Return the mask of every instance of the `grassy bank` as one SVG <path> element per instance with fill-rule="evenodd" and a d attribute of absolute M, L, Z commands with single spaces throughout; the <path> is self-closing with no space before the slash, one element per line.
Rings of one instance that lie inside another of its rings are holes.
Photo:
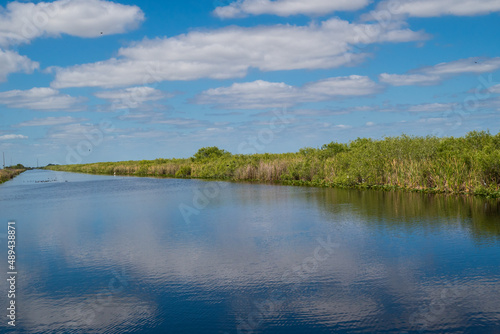
<path fill-rule="evenodd" d="M 25 171 L 25 169 L 4 169 L 0 170 L 0 184 L 1 184 L 12 179 L 16 176 Z"/>
<path fill-rule="evenodd" d="M 333 142 L 318 148 L 304 148 L 295 153 L 271 154 L 235 155 L 215 147 L 202 148 L 190 159 L 162 159 L 143 161 L 110 162 L 79 165 L 53 166 L 47 168 L 54 170 L 100 174 L 107 174 L 188 178 L 201 178 L 246 181 L 271 182 L 294 185 L 353 187 L 383 189 L 400 189 L 440 193 L 480 195 L 500 199 L 500 133 L 494 135 L 484 132 L 469 132 L 465 137 L 449 137 L 445 138 L 401 136 L 397 137 L 387 137 L 381 140 L 359 138 L 346 144 Z"/>

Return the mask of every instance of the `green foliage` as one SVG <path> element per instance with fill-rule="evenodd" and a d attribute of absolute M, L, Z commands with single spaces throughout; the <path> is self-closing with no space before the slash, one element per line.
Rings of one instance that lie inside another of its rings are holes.
<path fill-rule="evenodd" d="M 25 171 L 25 169 L 23 168 L 13 169 L 15 168 L 7 168 L 0 170 L 0 184 L 12 179 L 19 174 Z"/>
<path fill-rule="evenodd" d="M 191 174 L 191 166 L 183 166 L 175 173 L 175 177 L 182 178 L 189 177 Z"/>
<path fill-rule="evenodd" d="M 320 149 L 308 147 L 300 149 L 298 153 L 271 154 L 235 155 L 216 147 L 207 147 L 200 149 L 191 159 L 158 159 L 151 161 L 133 161 L 65 166 L 53 166 L 49 169 L 91 173 L 129 175 L 145 175 L 171 177 L 243 180 L 301 185 L 349 187 L 384 189 L 404 189 L 416 191 L 470 194 L 500 198 L 500 133 L 494 136 L 487 132 L 474 131 L 461 138 L 416 137 L 405 135 L 374 140 L 365 138 L 359 138 L 346 144 L 334 142 L 323 145 Z"/>
<path fill-rule="evenodd" d="M 310 157 L 316 155 L 318 150 L 310 147 L 305 147 L 307 148 L 303 148 L 299 149 L 299 154 L 304 155 L 302 156 Z"/>
<path fill-rule="evenodd" d="M 196 162 L 199 161 L 203 161 L 207 160 L 220 158 L 224 156 L 228 156 L 232 155 L 228 152 L 224 150 L 222 150 L 215 146 L 211 147 L 207 147 L 199 149 L 197 153 L 192 157 L 192 161 Z"/>
<path fill-rule="evenodd" d="M 333 157 L 340 153 L 349 151 L 349 146 L 346 144 L 339 143 L 335 142 L 331 142 L 331 143 L 323 145 L 318 153 L 320 157 L 324 159 Z"/>
<path fill-rule="evenodd" d="M 18 170 L 26 169 L 24 165 L 20 164 L 18 164 L 14 166 L 9 166 L 5 167 L 5 169 Z"/>

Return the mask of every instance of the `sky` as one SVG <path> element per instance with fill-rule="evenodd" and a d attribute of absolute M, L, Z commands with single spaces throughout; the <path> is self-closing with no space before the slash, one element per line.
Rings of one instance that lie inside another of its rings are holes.
<path fill-rule="evenodd" d="M 359 137 L 382 138 L 404 134 L 422 136 L 461 136 L 472 130 L 487 130 L 496 135 L 500 129 L 500 2 L 496 0 L 228 0 L 141 1 L 59 0 L 51 2 L 0 1 L 0 151 L 5 153 L 6 165 L 21 163 L 27 166 L 168 158 L 187 158 L 203 147 L 216 146 L 235 154 L 295 152 L 304 147 L 318 147 L 329 142 L 348 142 Z"/>

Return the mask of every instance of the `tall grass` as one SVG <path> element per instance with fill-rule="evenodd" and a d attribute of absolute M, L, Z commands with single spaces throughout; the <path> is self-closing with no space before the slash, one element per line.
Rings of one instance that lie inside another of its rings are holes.
<path fill-rule="evenodd" d="M 0 184 L 1 184 L 12 179 L 19 174 L 25 171 L 25 169 L 4 169 L 0 170 Z"/>
<path fill-rule="evenodd" d="M 295 153 L 271 154 L 235 155 L 215 147 L 202 148 L 190 159 L 160 159 L 149 161 L 133 161 L 62 166 L 53 166 L 49 169 L 86 173 L 191 178 L 203 178 L 245 181 L 271 182 L 300 185 L 350 187 L 390 189 L 401 189 L 430 192 L 481 195 L 496 198 L 500 198 L 500 133 L 492 135 L 488 132 L 473 131 L 462 137 L 454 137 L 440 138 L 431 136 L 423 137 L 406 136 L 389 137 L 379 140 L 359 138 L 346 144 L 332 142 L 319 148 L 304 148 Z"/>

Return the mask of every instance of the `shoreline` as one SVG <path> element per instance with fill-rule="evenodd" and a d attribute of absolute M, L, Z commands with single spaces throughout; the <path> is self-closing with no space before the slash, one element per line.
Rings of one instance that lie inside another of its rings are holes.
<path fill-rule="evenodd" d="M 26 171 L 26 169 L 4 169 L 0 170 L 0 185 L 6 182 L 11 180 L 20 174 Z"/>
<path fill-rule="evenodd" d="M 198 179 L 228 181 L 240 181 L 300 186 L 328 187 L 389 190 L 401 190 L 415 192 L 479 196 L 490 198 L 500 198 L 500 133 L 493 135 L 488 132 L 473 131 L 462 137 L 417 137 L 404 135 L 376 140 L 368 138 L 359 138 L 348 143 L 333 142 L 318 148 L 305 147 L 294 153 L 273 154 L 269 153 L 233 154 L 217 147 L 203 147 L 190 158 L 111 162 L 68 165 L 49 165 L 46 169 L 93 174 L 132 176 L 167 177 L 183 179 Z"/>
<path fill-rule="evenodd" d="M 126 174 L 100 173 L 70 170 L 59 168 L 50 167 L 45 169 L 47 170 L 94 175 L 118 176 L 123 177 L 145 177 L 163 179 L 199 180 L 206 181 L 219 181 L 246 184 L 276 185 L 287 186 L 323 188 L 334 188 L 343 189 L 364 190 L 387 191 L 398 191 L 410 193 L 435 194 L 453 196 L 457 197 L 461 196 L 470 197 L 475 197 L 487 199 L 500 200 L 500 192 L 480 192 L 474 193 L 445 191 L 445 190 L 425 188 L 412 188 L 389 185 L 347 184 L 340 184 L 323 182 L 299 181 L 301 180 L 291 181 L 278 181 L 246 180 L 239 180 L 224 178 L 183 177 L 168 175 L 142 174 Z"/>

